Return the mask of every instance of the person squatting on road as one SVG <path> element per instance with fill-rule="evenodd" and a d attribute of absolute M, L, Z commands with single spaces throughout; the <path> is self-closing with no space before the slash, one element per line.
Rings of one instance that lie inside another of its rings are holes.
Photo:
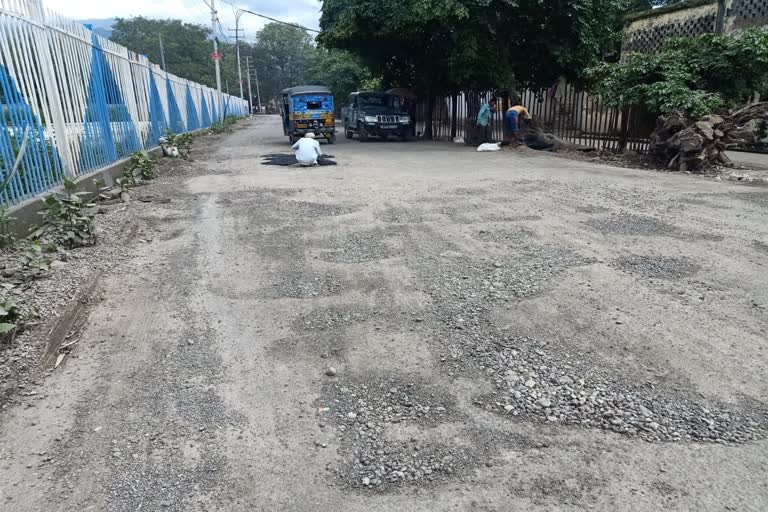
<path fill-rule="evenodd" d="M 505 132 L 511 141 L 517 141 L 518 136 L 520 129 L 520 118 L 527 120 L 531 118 L 526 108 L 522 106 L 518 103 L 508 109 L 505 115 L 504 123 L 505 125 Z"/>
<path fill-rule="evenodd" d="M 495 112 L 496 103 L 496 99 L 494 97 L 488 102 L 483 103 L 479 111 L 477 118 L 477 125 L 481 133 L 481 142 L 486 143 L 490 142 L 490 120 L 491 114 Z"/>
<path fill-rule="evenodd" d="M 299 140 L 293 145 L 291 149 L 296 151 L 295 156 L 300 166 L 313 166 L 318 164 L 318 157 L 322 155 L 322 151 L 319 142 L 315 138 L 315 134 L 311 132 L 305 135 L 305 137 Z"/>

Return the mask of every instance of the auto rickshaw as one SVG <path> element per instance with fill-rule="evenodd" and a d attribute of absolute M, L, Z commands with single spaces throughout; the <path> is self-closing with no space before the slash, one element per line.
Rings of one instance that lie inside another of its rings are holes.
<path fill-rule="evenodd" d="M 284 134 L 288 136 L 292 144 L 309 132 L 313 132 L 316 136 L 323 137 L 330 145 L 336 141 L 335 129 L 334 104 L 332 93 L 328 88 L 321 86 L 295 86 L 282 91 L 282 102 L 281 109 Z"/>

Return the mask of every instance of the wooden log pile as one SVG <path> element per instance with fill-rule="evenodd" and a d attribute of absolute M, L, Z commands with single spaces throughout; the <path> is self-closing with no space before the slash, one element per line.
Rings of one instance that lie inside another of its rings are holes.
<path fill-rule="evenodd" d="M 650 153 L 670 169 L 682 171 L 701 172 L 712 166 L 731 166 L 731 162 L 724 153 L 727 149 L 754 142 L 756 138 L 755 132 L 748 124 L 751 120 L 768 119 L 768 102 L 753 104 L 739 110 L 721 115 L 715 114 L 698 118 L 692 118 L 679 114 L 674 114 L 659 118 L 654 132 L 651 137 Z"/>

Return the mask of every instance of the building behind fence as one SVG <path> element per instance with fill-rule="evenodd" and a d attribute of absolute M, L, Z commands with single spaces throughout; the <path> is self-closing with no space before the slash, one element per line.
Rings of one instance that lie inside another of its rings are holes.
<path fill-rule="evenodd" d="M 208 127 L 222 115 L 244 115 L 248 112 L 247 102 L 229 95 L 219 95 L 214 89 L 168 74 L 144 57 L 95 34 L 87 27 L 45 9 L 40 0 L 0 0 L 0 105 L 3 111 L 0 117 L 0 179 L 4 179 L 12 169 L 25 128 L 30 127 L 30 135 L 20 169 L 0 197 L 1 204 L 11 205 L 44 192 L 60 184 L 65 176 L 77 177 L 113 163 L 140 149 L 154 147 L 166 129 L 181 133 Z"/>

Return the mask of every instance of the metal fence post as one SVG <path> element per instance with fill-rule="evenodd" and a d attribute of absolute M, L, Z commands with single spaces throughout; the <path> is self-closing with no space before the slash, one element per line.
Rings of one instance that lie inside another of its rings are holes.
<path fill-rule="evenodd" d="M 40 65 L 43 83 L 48 100 L 54 131 L 54 140 L 64 172 L 71 177 L 75 177 L 76 173 L 68 141 L 67 127 L 64 114 L 60 92 L 56 83 L 55 74 L 50 52 L 50 44 L 49 31 L 46 21 L 45 11 L 41 0 L 29 0 L 30 9 L 33 19 L 40 24 L 43 43 L 35 46 Z"/>

